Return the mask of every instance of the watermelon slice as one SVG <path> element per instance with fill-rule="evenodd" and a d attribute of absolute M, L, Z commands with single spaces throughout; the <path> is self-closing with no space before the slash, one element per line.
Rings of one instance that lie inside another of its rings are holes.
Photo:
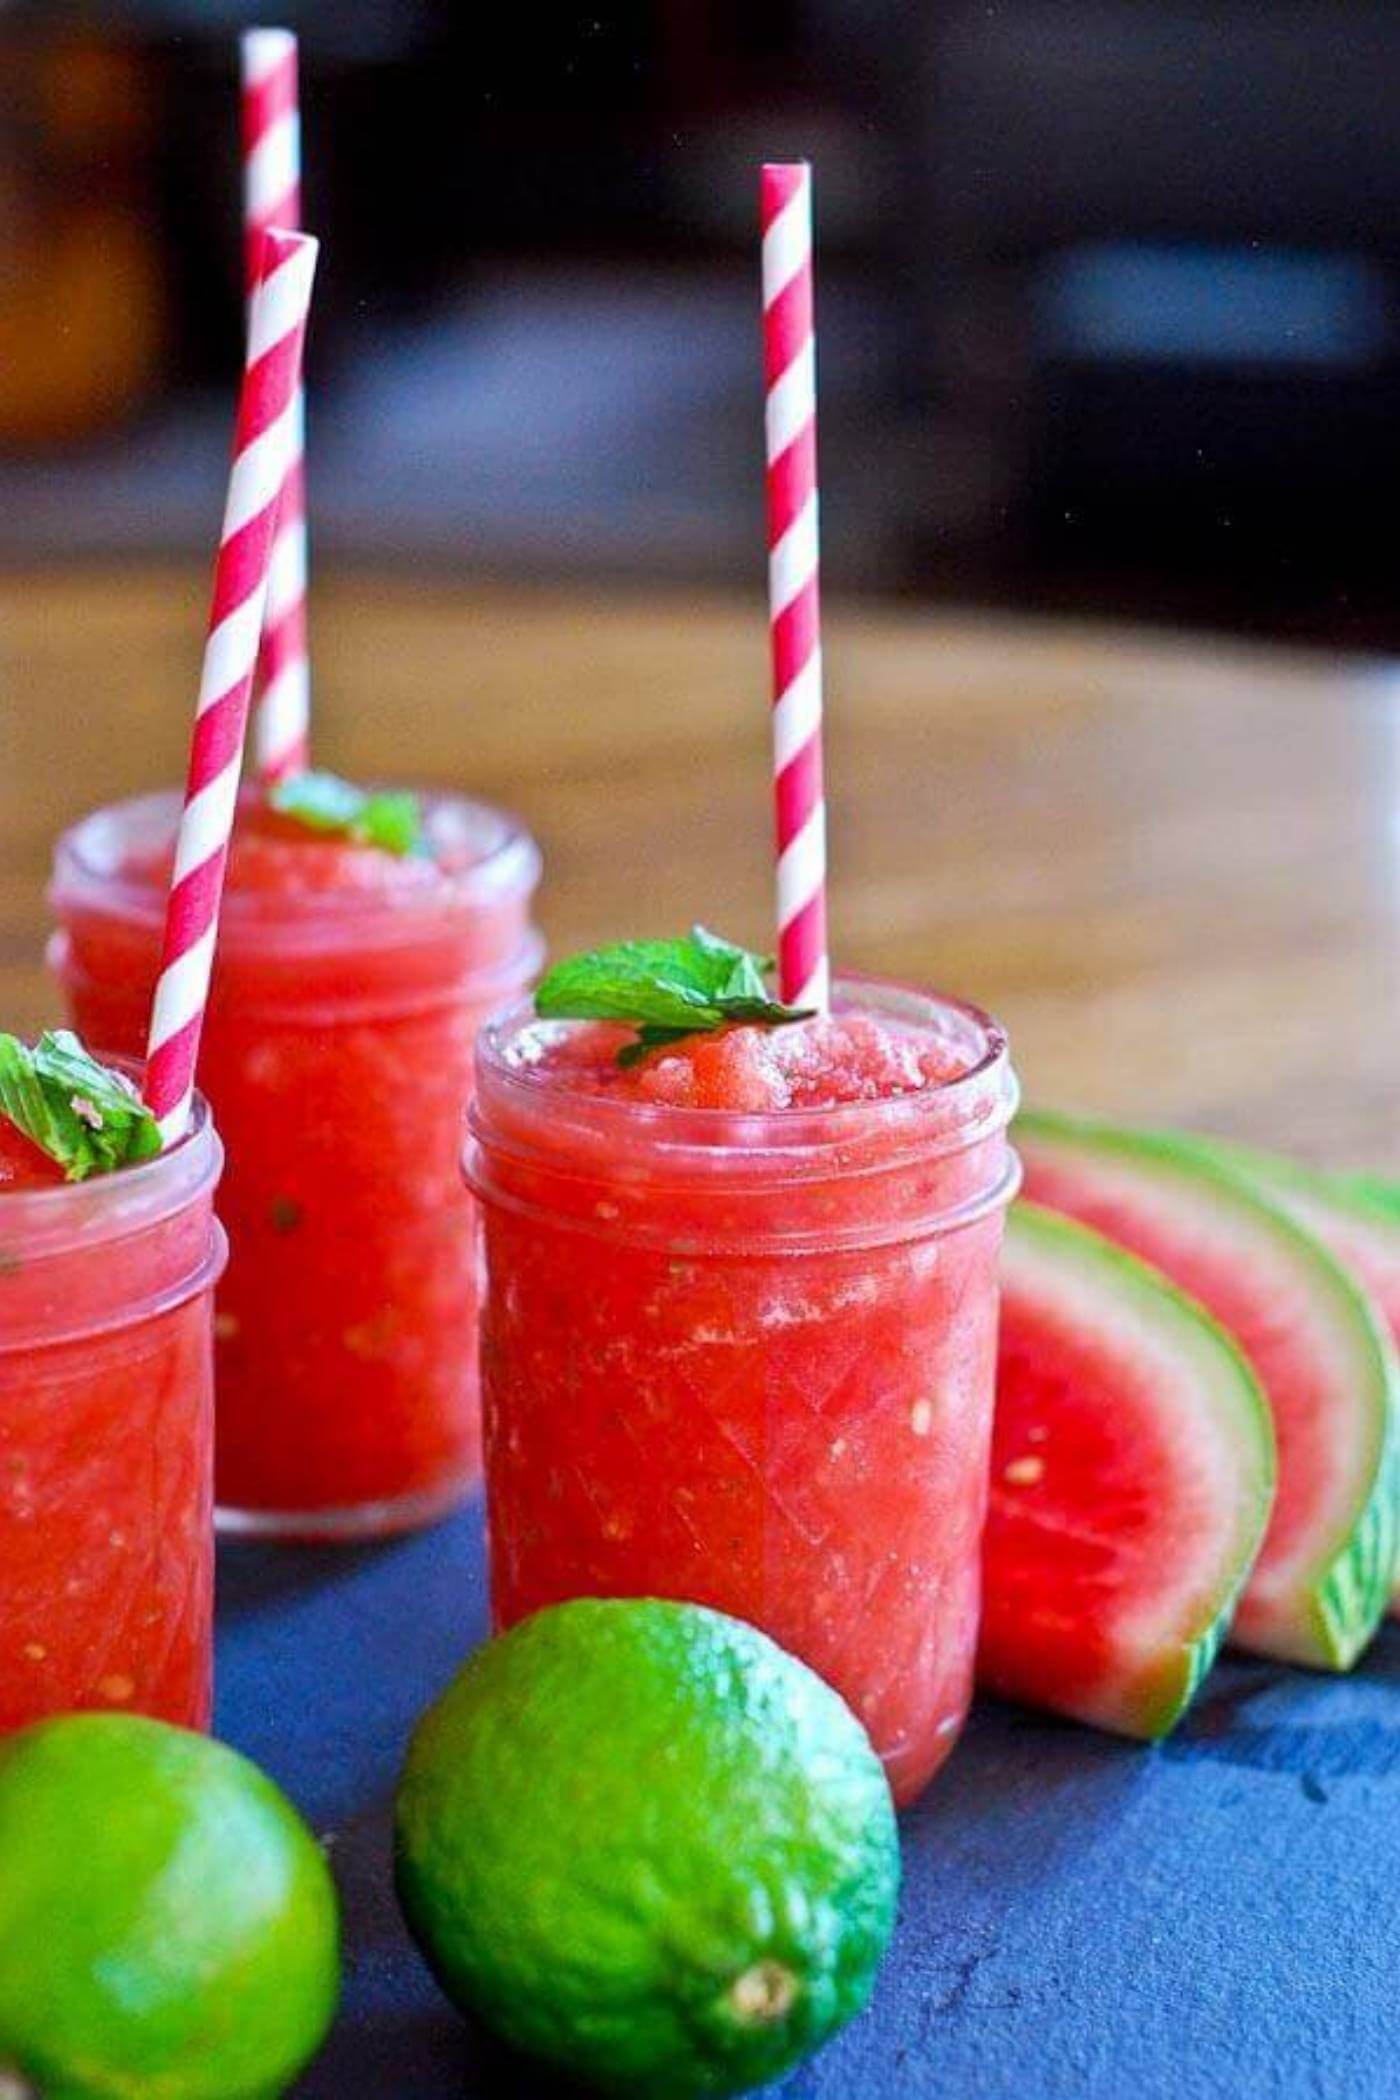
<path fill-rule="evenodd" d="M 1239 1646 L 1280 1659 L 1335 1670 L 1350 1668 L 1376 1628 L 1394 1582 L 1400 1539 L 1400 1365 L 1380 1314 L 1365 1292 L 1315 1235 L 1231 1169 L 1204 1157 L 1199 1143 L 1037 1114 L 1018 1119 L 1017 1130 L 1029 1197 L 1089 1224 L 1153 1264 L 1210 1311 L 1234 1335 L 1261 1381 L 1273 1414 L 1279 1457 L 1278 1493 L 1267 1536 L 1235 1618 L 1232 1637 Z"/>
<path fill-rule="evenodd" d="M 1244 1356 L 1221 1327 L 1155 1271 L 1093 1231 L 1029 1203 L 1017 1203 L 1008 1218 L 990 1499 L 984 1549 L 984 1603 L 977 1671 L 989 1690 L 1130 1736 L 1154 1739 L 1174 1726 L 1210 1666 L 1266 1530 L 1275 1482 L 1274 1441 L 1266 1400 Z"/>
<path fill-rule="evenodd" d="M 1363 1282 L 1400 1349 L 1400 1190 L 1364 1177 L 1326 1176 L 1285 1158 L 1214 1139 L 1190 1139 L 1205 1156 L 1231 1169 L 1313 1232 Z M 1392 1591 L 1391 1614 L 1400 1616 L 1400 1591 Z"/>

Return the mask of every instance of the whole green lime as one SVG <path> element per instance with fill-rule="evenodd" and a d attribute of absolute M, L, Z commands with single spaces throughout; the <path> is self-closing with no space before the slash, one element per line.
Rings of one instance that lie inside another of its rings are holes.
<path fill-rule="evenodd" d="M 607 2090 L 685 2095 L 736 2093 L 776 2076 L 818 2046 L 864 2005 L 892 1929 L 900 1870 L 893 1807 L 882 1767 L 854 1714 L 820 1678 L 751 1626 L 696 1606 L 663 1601 L 582 1599 L 542 1611 L 476 1653 L 417 1728 L 399 1787 L 396 1820 L 398 1890 L 408 1924 L 447 1993 L 514 2043 Z"/>
<path fill-rule="evenodd" d="M 282 2091 L 321 2043 L 334 2011 L 339 1977 L 337 1902 L 322 1851 L 283 1793 L 247 1759 L 205 1737 L 137 1716 L 82 1714 L 38 1724 L 0 1743 L 0 2060 L 49 2100 L 263 2100 Z"/>

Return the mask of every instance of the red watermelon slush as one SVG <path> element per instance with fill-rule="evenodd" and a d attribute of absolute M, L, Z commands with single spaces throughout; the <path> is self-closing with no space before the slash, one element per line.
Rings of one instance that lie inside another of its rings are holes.
<path fill-rule="evenodd" d="M 482 1031 L 467 1172 L 484 1208 L 487 1279 L 482 1328 L 492 1600 L 499 1627 L 570 1595 L 655 1594 L 702 1602 L 756 1623 L 841 1690 L 869 1729 L 900 1802 L 913 1798 L 951 1749 L 969 1704 L 976 1644 L 996 1338 L 998 1248 L 1017 1170 L 1005 1136 L 1016 1093 L 1001 1030 L 974 1009 L 885 983 L 855 981 L 840 987 L 833 1017 L 778 1028 L 736 1027 L 618 1066 L 630 1031 L 611 1024 L 542 1021 L 522 1007 Z"/>
<path fill-rule="evenodd" d="M 401 855 L 312 831 L 249 794 L 239 808 L 201 1056 L 202 1077 L 230 1158 L 219 1202 L 232 1253 L 219 1298 L 217 1487 L 220 1521 L 231 1529 L 304 1537 L 366 1536 L 427 1522 L 461 1498 L 480 1478 L 480 1442 L 475 1333 L 476 1275 L 471 1204 L 460 1182 L 459 1152 L 475 1034 L 484 1014 L 519 993 L 537 968 L 539 943 L 528 916 L 540 860 L 531 838 L 503 813 L 453 797 L 424 798 L 425 853 Z M 178 808 L 175 798 L 157 795 L 100 811 L 59 843 L 53 897 L 61 927 L 53 954 L 77 1029 L 94 1049 L 129 1053 L 141 1041 L 157 966 L 163 898 Z"/>
<path fill-rule="evenodd" d="M 139 1712 L 198 1729 L 209 1720 L 212 1616 L 212 1299 L 224 1245 L 211 1209 L 221 1150 L 201 1104 L 190 1137 L 154 1160 L 74 1184 L 7 1121 L 0 1117 L 0 1660 L 0 1730 L 72 1709 Z"/>

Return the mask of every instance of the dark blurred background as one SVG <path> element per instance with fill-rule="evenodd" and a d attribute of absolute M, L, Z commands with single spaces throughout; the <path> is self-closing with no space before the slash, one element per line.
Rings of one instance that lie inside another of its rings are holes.
<path fill-rule="evenodd" d="M 306 223 L 326 241 L 311 362 L 312 527 L 321 553 L 482 571 L 758 580 L 761 546 L 755 163 L 806 153 L 816 162 L 825 559 L 831 584 L 993 603 L 1105 611 L 1393 646 L 1400 643 L 1393 514 L 1400 475 L 1400 6 L 1389 0 L 625 0 L 489 9 L 454 0 L 310 0 L 269 10 L 222 0 L 155 0 L 102 6 L 0 4 L 0 554 L 10 559 L 212 547 L 239 339 L 236 32 L 281 20 L 302 34 Z"/>

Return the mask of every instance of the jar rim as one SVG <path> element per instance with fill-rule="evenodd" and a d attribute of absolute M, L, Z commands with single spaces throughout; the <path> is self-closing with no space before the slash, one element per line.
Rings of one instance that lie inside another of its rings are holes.
<path fill-rule="evenodd" d="M 496 1014 L 480 1030 L 476 1050 L 479 1103 L 496 1090 L 522 1108 L 548 1100 L 553 1115 L 575 1114 L 596 1127 L 647 1135 L 647 1141 L 663 1152 L 715 1151 L 741 1147 L 747 1153 L 789 1155 L 887 1126 L 917 1127 L 939 1114 L 955 1129 L 975 1122 L 970 1142 L 1011 1119 L 1017 1097 L 1007 1033 L 1000 1023 L 974 1003 L 909 983 L 865 973 L 843 972 L 832 983 L 835 1010 L 914 1023 L 947 1035 L 949 1020 L 979 1038 L 980 1047 L 969 1065 L 951 1077 L 911 1092 L 868 1100 L 755 1111 L 674 1105 L 562 1087 L 547 1068 L 512 1062 L 509 1053 L 526 1029 L 547 1031 L 555 1039 L 590 1022 L 540 1021 L 528 996 Z M 981 1096 L 1005 1113 L 976 1117 L 972 1106 Z M 483 1134 L 477 1109 L 471 1115 L 474 1134 Z"/>
<path fill-rule="evenodd" d="M 538 1023 L 527 1001 L 494 1018 L 478 1040 L 477 1080 L 463 1165 L 468 1184 L 488 1209 L 513 1210 L 565 1229 L 686 1259 L 718 1251 L 727 1258 L 871 1250 L 958 1230 L 1005 1206 L 1019 1183 L 1018 1165 L 1004 1137 L 1019 1100 L 1003 1028 L 969 1003 L 873 977 L 842 976 L 834 988 L 835 1010 L 916 1021 L 963 1045 L 970 1062 L 956 1077 L 911 1093 L 821 1107 L 777 1109 L 751 1114 L 622 1099 L 556 1083 L 547 1068 L 512 1065 L 508 1049 L 524 1026 L 573 1027 L 578 1023 Z M 834 1210 L 830 1192 L 838 1186 L 849 1192 Z"/>
<path fill-rule="evenodd" d="M 506 897 L 529 895 L 538 884 L 542 865 L 539 847 L 523 822 L 508 810 L 445 790 L 419 791 L 428 823 L 479 848 L 459 867 L 442 869 L 439 883 L 379 890 L 351 886 L 292 892 L 225 891 L 221 912 L 221 940 L 251 939 L 292 946 L 338 934 L 352 925 L 357 940 L 417 939 L 425 926 L 455 911 L 476 912 Z M 174 790 L 155 790 L 93 809 L 64 830 L 56 843 L 49 900 L 61 911 L 93 900 L 105 914 L 145 927 L 157 926 L 163 918 L 166 892 L 163 882 L 122 873 L 120 850 L 135 836 L 174 837 L 181 797 Z"/>
<path fill-rule="evenodd" d="M 222 1172 L 224 1153 L 207 1101 L 196 1092 L 189 1130 L 175 1145 L 135 1165 L 79 1181 L 19 1189 L 0 1187 L 0 1248 L 13 1232 L 22 1239 L 24 1262 L 67 1252 L 77 1247 L 109 1243 L 160 1224 L 212 1190 Z"/>

